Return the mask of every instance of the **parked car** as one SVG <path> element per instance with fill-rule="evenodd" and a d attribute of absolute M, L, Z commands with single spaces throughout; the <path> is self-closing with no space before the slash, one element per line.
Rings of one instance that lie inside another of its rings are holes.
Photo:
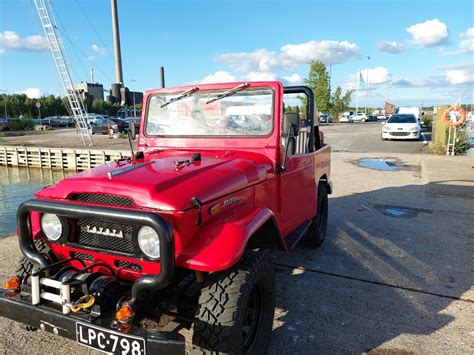
<path fill-rule="evenodd" d="M 339 122 L 342 123 L 351 123 L 353 122 L 352 117 L 351 115 L 347 114 L 342 114 L 341 116 L 340 114 Z"/>
<path fill-rule="evenodd" d="M 376 122 L 378 120 L 377 115 L 370 115 L 368 116 L 366 121 L 369 122 Z"/>
<path fill-rule="evenodd" d="M 109 118 L 107 115 L 103 115 L 92 113 L 88 113 L 86 116 L 86 120 L 89 124 L 94 123 L 99 120 L 103 120 L 103 119 L 107 120 Z"/>
<path fill-rule="evenodd" d="M 140 127 L 140 117 L 130 117 L 123 119 L 127 124 L 127 128 L 131 119 L 132 120 L 133 120 L 135 124 L 135 131 L 138 132 Z"/>
<path fill-rule="evenodd" d="M 368 118 L 366 114 L 364 113 L 359 112 L 355 114 L 352 117 L 353 122 L 363 122 L 367 121 Z"/>
<path fill-rule="evenodd" d="M 185 354 L 191 345 L 195 354 L 265 354 L 272 336 L 278 336 L 272 329 L 275 311 L 275 291 L 282 287 L 279 276 L 275 279 L 270 250 L 294 250 L 299 242 L 308 247 L 319 248 L 330 235 L 326 233 L 328 218 L 328 194 L 332 194 L 331 167 L 331 146 L 324 142 L 314 121 L 314 95 L 311 88 L 303 86 L 285 87 L 279 81 L 199 84 L 194 87 L 165 88 L 147 91 L 144 98 L 144 129 L 139 134 L 139 150 L 134 154 L 67 178 L 36 193 L 34 198 L 21 204 L 17 213 L 19 250 L 23 258 L 0 290 L 0 316 L 25 324 L 27 330 L 44 329 L 43 338 L 53 343 L 60 341 L 57 335 L 75 340 L 78 345 L 113 354 Z M 218 99 L 226 117 L 239 109 L 248 120 L 252 114 L 244 107 L 253 107 L 260 131 L 232 126 L 209 129 L 216 120 L 215 110 L 198 110 L 202 103 Z M 303 117 L 297 112 L 283 112 L 284 96 L 305 95 L 306 109 Z M 139 322 L 152 318 L 156 323 L 173 322 L 173 326 L 145 330 Z M 192 336 L 187 339 L 178 332 L 183 327 L 192 328 Z M 190 116 L 175 116 L 189 107 Z M 299 287 L 298 279 L 291 277 L 292 287 Z M 315 302 L 295 297 L 294 302 Z M 2 268 L 2 278 L 10 271 Z M 319 306 L 328 304 L 328 300 L 321 300 Z M 286 154 L 280 154 L 282 144 Z"/>
<path fill-rule="evenodd" d="M 323 123 L 331 123 L 332 121 L 332 117 L 330 113 L 321 113 L 320 116 L 320 122 Z"/>
<path fill-rule="evenodd" d="M 113 118 L 109 119 L 101 118 L 102 119 L 97 119 L 93 122 L 90 122 L 90 126 L 91 134 L 97 134 L 95 133 L 104 134 L 109 134 L 109 126 L 112 130 L 111 134 L 126 132 L 128 129 L 128 124 L 124 120 Z"/>
<path fill-rule="evenodd" d="M 381 136 L 382 140 L 395 139 L 414 139 L 419 140 L 421 133 L 421 128 L 420 124 L 415 116 L 411 114 L 396 114 L 391 117 L 383 126 Z"/>

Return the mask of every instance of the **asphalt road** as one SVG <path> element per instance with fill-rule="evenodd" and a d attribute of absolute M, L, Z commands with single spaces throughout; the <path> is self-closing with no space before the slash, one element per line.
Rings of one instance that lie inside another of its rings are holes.
<path fill-rule="evenodd" d="M 290 253 L 274 252 L 270 254 L 276 270 L 277 301 L 269 354 L 417 354 L 474 354 L 474 241 L 472 232 L 474 228 L 474 184 L 473 161 L 466 158 L 435 157 L 422 153 L 423 142 L 380 142 L 380 124 L 363 124 L 323 126 L 327 141 L 333 143 L 332 177 L 334 192 L 329 201 L 330 212 L 327 239 L 319 250 L 298 247 Z M 47 354 L 52 353 L 85 354 L 94 352 L 51 334 L 42 332 L 26 333 L 18 323 L 0 319 L 0 352 L 16 354 L 23 353 Z M 0 241 L 0 275 L 2 279 L 14 271 L 19 253 L 14 237 Z M 368 156 L 380 159 L 388 157 L 397 159 L 404 167 L 397 171 L 380 171 L 359 167 L 358 160 Z M 188 342 L 191 332 L 184 331 Z"/>
<path fill-rule="evenodd" d="M 400 153 L 420 153 L 425 151 L 428 143 L 431 139 L 431 131 L 427 128 L 423 128 L 422 132 L 422 136 L 419 141 L 407 140 L 401 140 L 381 141 L 382 120 L 378 122 L 352 123 L 348 124 L 330 123 L 332 124 L 321 124 L 320 128 L 325 135 L 326 141 L 331 144 L 334 152 L 369 152 Z"/>

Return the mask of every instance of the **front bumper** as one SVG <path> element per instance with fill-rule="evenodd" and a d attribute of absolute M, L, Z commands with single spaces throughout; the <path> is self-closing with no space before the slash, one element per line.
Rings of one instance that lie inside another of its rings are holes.
<path fill-rule="evenodd" d="M 96 327 L 101 328 L 105 331 L 118 331 L 111 327 L 113 315 L 101 317 L 89 322 L 87 315 L 64 315 L 55 309 L 46 305 L 33 306 L 29 298 L 21 299 L 19 295 L 13 295 L 0 291 L 0 316 L 16 321 L 37 329 L 41 329 L 70 339 L 76 340 L 76 322 L 87 323 Z M 136 326 L 128 335 L 134 335 L 145 339 L 147 354 L 185 354 L 185 342 L 184 337 L 180 334 L 171 332 L 147 331 Z"/>
<path fill-rule="evenodd" d="M 405 140 L 412 139 L 419 139 L 420 137 L 420 131 L 409 132 L 391 131 L 382 131 L 382 139 L 407 139 Z"/>

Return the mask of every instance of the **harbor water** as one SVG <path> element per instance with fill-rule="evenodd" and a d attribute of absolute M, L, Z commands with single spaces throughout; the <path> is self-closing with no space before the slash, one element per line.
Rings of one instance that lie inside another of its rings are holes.
<path fill-rule="evenodd" d="M 33 198 L 35 192 L 45 187 L 53 184 L 68 175 L 73 174 L 73 172 L 55 171 L 47 169 L 10 167 L 0 166 L 0 237 L 14 233 L 16 228 L 16 212 L 19 205 L 24 201 Z"/>

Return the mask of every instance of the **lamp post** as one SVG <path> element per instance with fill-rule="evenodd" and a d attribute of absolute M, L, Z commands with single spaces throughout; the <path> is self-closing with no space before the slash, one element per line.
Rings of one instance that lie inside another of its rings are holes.
<path fill-rule="evenodd" d="M 8 117 L 7 106 L 6 100 L 7 96 L 7 90 L 2 90 L 4 89 L 0 90 L 0 92 L 3 92 L 5 96 L 4 99 L 4 105 L 5 115 L 5 119 L 9 118 Z"/>
<path fill-rule="evenodd" d="M 134 117 L 136 117 L 136 109 L 135 94 L 135 90 L 134 88 L 132 92 L 133 102 L 133 107 Z M 130 82 L 135 83 L 136 83 L 136 80 L 134 79 L 130 79 Z"/>
<path fill-rule="evenodd" d="M 366 116 L 368 112 L 368 96 L 369 78 L 369 67 L 368 69 L 369 64 L 370 56 L 367 56 L 367 61 L 366 78 L 366 95 L 365 112 Z"/>

